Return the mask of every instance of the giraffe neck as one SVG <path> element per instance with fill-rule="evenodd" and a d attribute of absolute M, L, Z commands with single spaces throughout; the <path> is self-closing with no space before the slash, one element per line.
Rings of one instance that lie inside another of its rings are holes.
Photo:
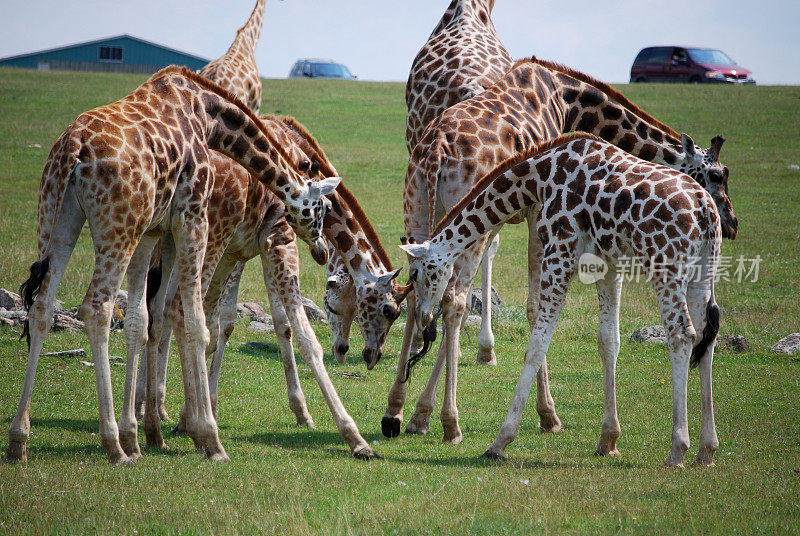
<path fill-rule="evenodd" d="M 553 71 L 547 68 L 556 91 L 566 105 L 563 132 L 577 131 L 591 133 L 629 153 L 648 161 L 669 166 L 677 169 L 684 156 L 679 134 L 641 110 L 613 88 L 579 73 L 573 72 Z"/>
<path fill-rule="evenodd" d="M 257 0 L 256 4 L 248 20 L 243 27 L 237 31 L 237 35 L 231 48 L 238 46 L 243 46 L 251 52 L 254 51 L 259 40 L 262 28 L 265 11 L 266 0 Z"/>
<path fill-rule="evenodd" d="M 329 197 L 331 204 L 331 211 L 326 215 L 323 228 L 325 236 L 333 246 L 348 270 L 356 285 L 360 285 L 390 271 L 392 266 L 383 258 L 373 243 L 374 239 L 366 232 L 364 227 L 369 225 L 368 221 L 362 225 L 363 218 L 356 215 L 347 202 L 345 197 L 339 195 L 339 188 L 335 193 Z"/>
<path fill-rule="evenodd" d="M 151 80 L 157 93 L 168 94 L 171 88 L 181 90 L 187 93 L 184 100 L 190 102 L 194 99 L 205 115 L 204 127 L 208 147 L 230 157 L 275 193 L 278 198 L 285 203 L 295 200 L 305 193 L 305 182 L 300 171 L 294 167 L 284 149 L 250 109 L 223 89 L 204 78 L 181 68 L 167 68 Z"/>
<path fill-rule="evenodd" d="M 535 150 L 524 153 L 506 161 L 477 183 L 464 198 L 448 212 L 447 216 L 438 224 L 430 240 L 431 246 L 447 263 L 454 262 L 457 254 L 471 247 L 475 242 L 494 228 L 498 228 L 521 211 L 544 202 L 556 185 L 555 176 L 560 173 L 559 184 L 571 180 L 570 176 L 577 171 L 579 166 L 570 164 L 575 161 L 581 161 L 581 155 L 600 140 L 594 135 L 583 133 L 576 133 L 556 138 L 539 146 Z"/>
<path fill-rule="evenodd" d="M 450 4 L 436 27 L 430 35 L 429 40 L 446 28 L 455 23 L 460 23 L 464 21 L 471 21 L 490 26 L 492 25 L 490 16 L 494 5 L 495 0 L 452 0 Z M 485 15 L 482 18 L 481 14 Z"/>

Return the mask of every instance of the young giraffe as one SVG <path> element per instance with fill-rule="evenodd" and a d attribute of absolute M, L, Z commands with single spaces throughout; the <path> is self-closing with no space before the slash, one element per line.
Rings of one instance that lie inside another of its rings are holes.
<path fill-rule="evenodd" d="M 715 198 L 688 176 L 670 168 L 641 160 L 590 134 L 577 133 L 558 138 L 504 162 L 483 179 L 442 220 L 426 243 L 399 246 L 411 255 L 410 268 L 418 299 L 416 321 L 420 331 L 432 321 L 434 307 L 443 299 L 454 298 L 448 286 L 460 253 L 480 242 L 486 233 L 503 225 L 519 211 L 535 206 L 542 207 L 536 230 L 544 245 L 538 313 L 530 336 L 523 369 L 509 412 L 498 436 L 484 456 L 505 459 L 505 448 L 515 438 L 531 386 L 544 358 L 580 255 L 589 253 L 598 256 L 611 267 L 605 277 L 597 281 L 600 315 L 598 342 L 604 367 L 605 411 L 598 452 L 602 454 L 617 454 L 616 443 L 620 430 L 616 412 L 614 373 L 619 347 L 619 311 L 621 280 L 615 269 L 621 257 L 646 259 L 644 264 L 657 296 L 660 313 L 668 335 L 668 344 L 673 373 L 673 421 L 672 444 L 666 466 L 682 466 L 689 443 L 686 397 L 689 365 L 701 367 L 702 428 L 696 464 L 712 465 L 718 442 L 714 424 L 711 379 L 714 346 L 719 324 L 719 310 L 714 297 L 714 280 L 723 235 L 737 232 L 720 218 L 717 207 L 733 215 L 730 199 L 724 194 Z M 720 192 L 727 191 L 727 175 L 717 157 L 722 141 L 717 138 L 710 152 L 710 178 Z M 689 268 L 694 260 L 700 272 L 693 277 Z M 445 332 L 446 344 L 453 344 L 452 333 Z"/>
<path fill-rule="evenodd" d="M 322 185 L 308 182 L 288 160 L 283 150 L 242 103 L 218 86 L 184 68 L 169 67 L 157 73 L 126 98 L 80 115 L 56 141 L 43 171 L 38 212 L 38 260 L 31 266 L 31 276 L 20 289 L 29 315 L 25 331 L 29 338 L 29 360 L 19 406 L 10 428 L 6 460 L 25 460 L 29 429 L 29 409 L 35 373 L 44 338 L 51 325 L 54 296 L 84 222 L 88 220 L 95 250 L 95 271 L 80 310 L 94 357 L 100 419 L 100 437 L 111 464 L 129 464 L 132 460 L 121 446 L 114 417 L 108 350 L 109 327 L 114 300 L 127 269 L 129 285 L 129 304 L 125 331 L 128 350 L 127 379 L 135 379 L 138 348 L 146 339 L 147 312 L 144 300 L 144 282 L 150 254 L 159 235 L 168 234 L 174 239 L 186 328 L 185 386 L 198 427 L 190 431 L 209 459 L 228 459 L 219 439 L 208 396 L 204 352 L 209 337 L 201 304 L 203 290 L 200 278 L 208 233 L 207 202 L 213 183 L 208 152 L 213 149 L 234 158 L 285 202 L 300 236 L 312 243 L 321 240 L 320 231 L 326 208 L 321 198 L 338 184 L 338 178 Z"/>
<path fill-rule="evenodd" d="M 231 46 L 224 55 L 212 61 L 199 71 L 200 75 L 215 82 L 241 99 L 254 113 L 259 113 L 262 94 L 262 84 L 254 54 L 261 33 L 265 11 L 266 0 L 258 0 L 248 20 L 243 27 L 239 29 Z"/>
<path fill-rule="evenodd" d="M 406 145 L 410 155 L 428 124 L 450 106 L 480 93 L 489 87 L 512 66 L 513 60 L 501 42 L 490 18 L 495 0 L 452 0 L 440 21 L 414 59 L 406 86 L 407 119 L 406 128 Z"/>
<path fill-rule="evenodd" d="M 235 320 L 235 305 L 239 279 L 227 285 L 229 293 L 223 300 L 223 307 L 233 307 L 232 311 L 219 311 L 217 304 L 226 280 L 238 274 L 232 272 L 255 255 L 261 254 L 264 276 L 283 359 L 291 410 L 295 413 L 298 424 L 313 425 L 299 381 L 291 342 L 292 330 L 296 333 L 301 353 L 311 367 L 330 408 L 341 435 L 350 446 L 353 456 L 363 458 L 376 457 L 375 453 L 361 436 L 355 424 L 344 408 L 324 368 L 321 348 L 309 325 L 302 305 L 299 287 L 299 262 L 294 234 L 285 222 L 282 206 L 261 184 L 252 184 L 242 222 L 229 233 L 234 235 L 215 270 L 205 301 L 210 304 L 209 325 L 215 328 L 217 315 Z M 370 357 L 376 361 L 389 328 L 398 315 L 400 302 L 409 289 L 398 287 L 394 281 L 400 270 L 388 271 L 370 261 L 370 252 L 361 251 L 361 246 L 375 237 L 370 225 L 351 193 L 341 184 L 331 196 L 332 209 L 325 219 L 324 231 L 331 244 L 347 262 L 358 282 L 359 294 L 359 322 L 368 342 L 376 341 Z M 336 173 L 310 133 L 293 119 L 265 116 L 261 119 L 297 162 L 314 160 L 314 166 L 327 176 Z M 218 343 L 208 346 L 209 351 L 216 348 L 209 375 L 212 409 L 216 408 L 218 382 L 225 343 L 232 330 L 232 324 L 221 323 Z M 155 409 L 144 420 L 149 443 L 162 444 L 157 408 L 163 403 L 164 377 L 158 377 L 157 399 L 147 407 Z M 214 160 L 216 175 L 233 178 L 223 184 L 247 181 L 247 171 L 221 156 Z M 170 333 L 164 332 L 157 347 L 167 349 Z M 165 371 L 166 350 L 159 356 L 158 371 Z M 370 308 L 378 311 L 378 319 L 369 314 Z M 218 330 L 212 329 L 212 341 L 216 340 Z M 184 411 L 176 430 L 184 424 Z M 210 219 L 215 216 L 213 206 L 210 210 Z M 224 204 L 224 193 L 219 204 Z"/>
<path fill-rule="evenodd" d="M 431 123 L 412 154 L 407 171 L 404 198 L 404 216 L 407 235 L 410 241 L 422 242 L 428 238 L 437 221 L 484 175 L 504 160 L 566 132 L 575 131 L 590 132 L 643 159 L 668 166 L 686 173 L 711 192 L 715 199 L 728 196 L 707 179 L 714 166 L 709 152 L 699 148 L 687 135 L 680 135 L 641 110 L 613 88 L 582 73 L 551 63 L 532 58 L 517 62 L 512 70 L 484 93 L 451 107 Z M 458 348 L 457 327 L 463 318 L 468 290 L 471 286 L 485 241 L 481 240 L 459 257 L 454 274 L 454 300 L 443 303 L 445 326 L 456 340 L 454 348 Z M 426 433 L 436 398 L 436 388 L 445 360 L 453 361 L 442 345 L 430 379 L 418 400 L 416 410 L 405 430 L 410 433 Z M 538 308 L 538 285 L 543 247 L 534 227 L 538 210 L 535 206 L 525 210 L 529 228 L 529 293 L 527 307 L 529 324 L 533 326 Z M 405 395 L 404 381 L 408 352 L 401 354 L 396 380 L 389 392 L 389 404 L 381 427 L 391 435 L 399 434 Z M 455 401 L 456 369 L 447 366 L 445 397 L 442 414 L 446 442 L 459 442 L 461 438 Z M 538 376 L 537 407 L 543 431 L 560 428 L 543 364 Z M 728 230 L 737 228 L 735 218 L 721 207 L 720 212 Z M 414 294 L 409 297 L 409 311 L 414 301 Z M 413 322 L 408 321 L 405 330 L 413 329 Z"/>

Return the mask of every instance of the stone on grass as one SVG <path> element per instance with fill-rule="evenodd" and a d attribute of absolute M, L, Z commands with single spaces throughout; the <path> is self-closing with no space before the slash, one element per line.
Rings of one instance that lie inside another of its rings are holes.
<path fill-rule="evenodd" d="M 779 340 L 776 344 L 771 347 L 771 352 L 780 353 L 791 355 L 800 352 L 800 333 L 793 333 Z"/>
<path fill-rule="evenodd" d="M 0 308 L 8 310 L 13 310 L 22 309 L 23 305 L 20 295 L 6 289 L 0 289 Z"/>
<path fill-rule="evenodd" d="M 309 321 L 314 322 L 321 321 L 327 323 L 327 316 L 324 310 L 320 308 L 317 304 L 308 298 L 302 296 L 301 298 L 302 303 Z"/>
<path fill-rule="evenodd" d="M 248 329 L 257 333 L 274 333 L 274 327 L 273 322 L 271 317 L 266 315 L 252 320 L 248 326 Z"/>
<path fill-rule="evenodd" d="M 480 327 L 481 323 L 481 316 L 476 314 L 470 314 L 469 316 L 468 314 L 466 321 L 465 321 L 468 326 Z"/>
<path fill-rule="evenodd" d="M 237 316 L 241 318 L 242 317 L 250 317 L 251 319 L 255 319 L 263 317 L 267 314 L 264 309 L 260 304 L 253 302 L 245 302 L 243 303 L 237 303 Z"/>
<path fill-rule="evenodd" d="M 468 300 L 469 308 L 469 312 L 479 315 L 482 314 L 483 306 L 481 297 L 482 293 L 482 288 L 475 288 L 471 290 Z M 491 305 L 491 310 L 494 315 L 499 314 L 502 308 L 502 302 L 497 292 L 493 286 L 490 291 Z"/>
<path fill-rule="evenodd" d="M 664 326 L 645 326 L 647 327 L 640 328 L 633 332 L 630 338 L 630 342 L 645 342 L 657 344 L 666 344 L 666 334 Z"/>
<path fill-rule="evenodd" d="M 720 335 L 717 340 L 717 346 L 737 353 L 749 351 L 751 347 L 749 343 L 745 337 L 741 335 Z"/>
<path fill-rule="evenodd" d="M 57 331 L 62 331 L 77 332 L 84 329 L 84 322 L 70 316 L 62 312 L 56 312 L 54 315 L 52 330 Z"/>

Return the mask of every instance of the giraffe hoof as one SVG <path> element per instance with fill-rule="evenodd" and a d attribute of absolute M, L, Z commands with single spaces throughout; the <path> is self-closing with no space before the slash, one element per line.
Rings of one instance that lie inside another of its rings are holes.
<path fill-rule="evenodd" d="M 27 462 L 27 448 L 25 443 L 21 443 L 11 442 L 9 445 L 5 455 L 3 459 L 3 462 L 11 463 L 20 462 L 22 463 Z"/>
<path fill-rule="evenodd" d="M 507 460 L 507 454 L 502 451 L 497 451 L 490 449 L 483 453 L 482 457 L 487 459 L 496 460 Z"/>
<path fill-rule="evenodd" d="M 383 457 L 376 452 L 369 446 L 361 446 L 354 449 L 351 453 L 352 457 L 357 459 L 364 460 L 368 461 L 374 459 L 383 459 Z"/>
<path fill-rule="evenodd" d="M 186 435 L 186 430 L 182 422 L 179 422 L 176 426 L 171 429 L 170 433 L 174 435 Z"/>
<path fill-rule="evenodd" d="M 402 420 L 396 417 L 392 417 L 384 416 L 381 422 L 382 433 L 385 437 L 390 438 L 394 438 L 399 436 L 401 428 Z"/>
<path fill-rule="evenodd" d="M 540 429 L 541 433 L 559 433 L 562 429 L 562 425 L 557 415 L 553 414 L 553 415 L 544 416 L 540 416 Z"/>

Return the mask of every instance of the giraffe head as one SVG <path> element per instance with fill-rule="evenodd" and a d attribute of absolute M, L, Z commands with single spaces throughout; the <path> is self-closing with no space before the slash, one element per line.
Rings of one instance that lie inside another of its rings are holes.
<path fill-rule="evenodd" d="M 339 363 L 344 363 L 349 346 L 350 327 L 354 318 L 358 324 L 365 342 L 362 356 L 370 371 L 382 357 L 382 347 L 393 323 L 400 316 L 400 305 L 410 290 L 410 286 L 400 286 L 394 281 L 402 269 L 396 269 L 357 286 L 350 275 L 346 270 L 338 272 L 328 277 L 324 302 L 334 340 L 332 352 Z"/>
<path fill-rule="evenodd" d="M 340 177 L 330 177 L 315 181 L 309 181 L 302 187 L 301 194 L 295 198 L 288 197 L 286 201 L 285 219 L 294 230 L 297 235 L 311 247 L 312 254 L 317 262 L 323 263 L 327 257 L 327 245 L 322 233 L 323 222 L 327 213 L 331 211 L 331 202 L 324 197 L 333 192 L 341 181 Z"/>
<path fill-rule="evenodd" d="M 417 327 L 420 333 L 433 321 L 434 311 L 441 302 L 452 275 L 456 257 L 455 253 L 446 249 L 441 242 L 431 239 L 419 244 L 411 243 L 398 246 L 409 254 L 409 281 L 414 287 L 416 298 L 416 308 L 415 315 Z"/>
<path fill-rule="evenodd" d="M 396 269 L 365 282 L 355 287 L 355 295 L 358 306 L 356 310 L 356 319 L 364 338 L 365 343 L 362 355 L 369 371 L 374 367 L 382 356 L 382 348 L 391 326 L 400 315 L 400 305 L 410 289 L 409 287 L 400 287 L 394 281 L 402 269 Z"/>
<path fill-rule="evenodd" d="M 323 303 L 334 340 L 331 353 L 340 364 L 344 363 L 349 349 L 349 338 L 351 325 L 356 312 L 356 301 L 355 290 L 352 278 L 344 266 L 328 277 Z"/>
<path fill-rule="evenodd" d="M 723 238 L 734 240 L 738 231 L 738 221 L 734 213 L 728 190 L 728 183 L 729 169 L 720 162 L 719 154 L 725 139 L 719 135 L 714 137 L 711 141 L 711 147 L 705 150 L 696 145 L 692 139 L 686 134 L 681 134 L 681 143 L 684 154 L 684 160 L 680 164 L 678 169 L 691 177 L 710 193 L 715 202 L 720 215 L 722 234 Z"/>

